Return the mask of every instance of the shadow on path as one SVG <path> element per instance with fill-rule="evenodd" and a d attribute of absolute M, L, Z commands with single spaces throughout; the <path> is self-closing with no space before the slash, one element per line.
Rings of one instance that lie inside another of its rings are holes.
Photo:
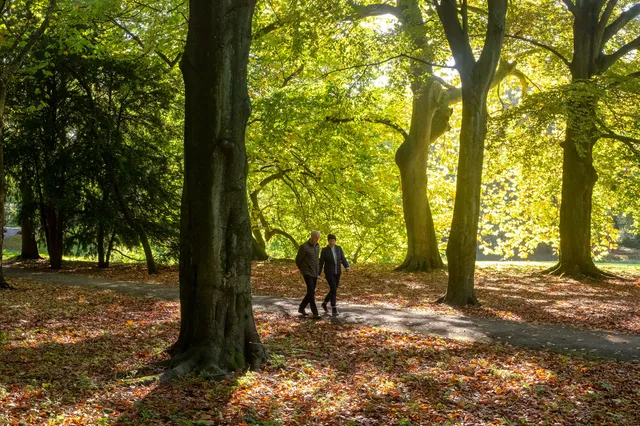
<path fill-rule="evenodd" d="M 544 348 L 555 352 L 615 359 L 625 361 L 640 361 L 640 336 L 589 330 L 556 325 L 544 325 L 483 318 L 426 314 L 416 310 L 408 309 L 373 307 L 349 304 L 340 304 L 341 314 L 337 317 L 325 316 L 324 319 L 341 324 L 356 324 L 478 342 L 507 344 L 535 349 Z M 24 279 L 47 283 L 105 289 L 127 294 L 173 301 L 179 300 L 178 289 L 173 287 L 117 281 L 58 274 L 54 272 L 40 272 L 16 268 L 4 268 L 5 277 Z M 278 312 L 288 315 L 296 315 L 299 300 L 267 296 L 253 296 L 254 309 L 260 311 Z"/>

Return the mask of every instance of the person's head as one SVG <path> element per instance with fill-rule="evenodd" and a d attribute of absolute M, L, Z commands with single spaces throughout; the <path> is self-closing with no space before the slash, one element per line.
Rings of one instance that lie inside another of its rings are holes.
<path fill-rule="evenodd" d="M 328 234 L 328 242 L 329 246 L 334 247 L 336 243 L 336 236 L 333 234 Z"/>
<path fill-rule="evenodd" d="M 320 238 L 320 233 L 316 230 L 311 231 L 310 240 L 314 245 L 317 244 Z"/>

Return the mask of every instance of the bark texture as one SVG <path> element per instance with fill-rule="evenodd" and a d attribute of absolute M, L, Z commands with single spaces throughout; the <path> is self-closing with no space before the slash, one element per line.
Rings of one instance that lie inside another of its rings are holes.
<path fill-rule="evenodd" d="M 458 18 L 458 12 L 455 0 L 442 0 L 436 8 L 443 26 L 461 78 L 462 102 L 462 118 L 460 136 L 460 146 L 454 210 L 449 241 L 447 247 L 447 255 L 449 276 L 447 292 L 442 301 L 455 306 L 479 304 L 474 289 L 475 258 L 477 239 L 485 136 L 487 119 L 486 100 L 498 63 L 504 35 L 507 6 L 507 0 L 488 0 L 488 21 L 484 47 L 477 62 L 470 46 L 468 28 L 466 24 L 466 7 L 462 9 L 462 25 Z"/>
<path fill-rule="evenodd" d="M 37 204 L 34 198 L 33 189 L 27 177 L 29 174 L 28 170 L 23 169 L 23 175 L 21 185 L 21 212 L 20 216 L 21 226 L 21 234 L 22 244 L 20 257 L 23 259 L 40 259 L 38 247 L 36 239 L 36 230 L 34 220 Z"/>
<path fill-rule="evenodd" d="M 226 0 L 215 2 L 204 0 L 190 0 L 190 16 L 186 48 L 181 64 L 185 86 L 185 177 L 181 214 L 180 282 L 181 326 L 179 338 L 171 350 L 174 355 L 165 380 L 194 371 L 214 377 L 221 377 L 234 370 L 258 367 L 266 358 L 266 351 L 260 342 L 253 318 L 250 284 L 251 260 L 251 232 L 246 193 L 247 161 L 245 143 L 245 129 L 250 110 L 246 79 L 254 2 L 246 0 Z"/>

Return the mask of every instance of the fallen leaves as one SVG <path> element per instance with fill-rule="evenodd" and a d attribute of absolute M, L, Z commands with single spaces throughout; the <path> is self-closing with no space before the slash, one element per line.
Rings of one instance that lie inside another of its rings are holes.
<path fill-rule="evenodd" d="M 592 361 L 548 352 L 518 349 L 505 345 L 477 344 L 359 326 L 343 326 L 324 321 L 302 321 L 274 313 L 256 313 L 256 321 L 263 342 L 271 351 L 271 359 L 259 372 L 240 373 L 225 381 L 210 382 L 191 376 L 167 385 L 156 380 L 162 370 L 157 363 L 166 359 L 161 351 L 174 341 L 178 332 L 178 304 L 79 288 L 52 286 L 19 281 L 17 291 L 3 293 L 0 302 L 0 327 L 4 332 L 0 354 L 0 424 L 114 424 L 157 425 L 190 424 L 272 424 L 409 425 L 446 423 L 473 424 L 541 423 L 634 425 L 640 423 L 640 365 L 611 361 Z"/>

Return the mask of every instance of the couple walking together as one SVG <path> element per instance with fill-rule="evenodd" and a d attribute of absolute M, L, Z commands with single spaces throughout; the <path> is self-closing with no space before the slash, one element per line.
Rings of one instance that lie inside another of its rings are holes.
<path fill-rule="evenodd" d="M 306 294 L 301 303 L 298 312 L 304 316 L 308 315 L 305 310 L 307 305 L 310 305 L 314 320 L 319 318 L 318 311 L 315 301 L 315 291 L 317 280 L 321 277 L 322 269 L 324 268 L 325 277 L 329 285 L 329 291 L 321 305 L 325 312 L 328 312 L 327 303 L 331 302 L 332 312 L 334 316 L 338 314 L 336 303 L 337 290 L 339 283 L 342 266 L 343 264 L 347 272 L 351 269 L 340 246 L 336 245 L 336 236 L 332 234 L 328 234 L 328 245 L 320 251 L 318 243 L 321 234 L 315 230 L 311 232 L 310 239 L 300 246 L 296 257 L 296 264 L 304 278 L 306 286 Z"/>

